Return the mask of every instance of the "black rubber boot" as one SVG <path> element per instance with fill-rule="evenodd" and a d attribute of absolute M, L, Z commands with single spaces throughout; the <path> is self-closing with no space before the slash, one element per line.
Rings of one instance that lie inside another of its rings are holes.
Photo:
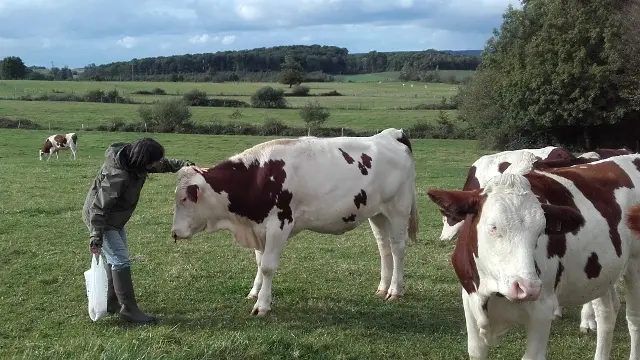
<path fill-rule="evenodd" d="M 110 264 L 107 264 L 108 291 L 107 295 L 107 313 L 114 314 L 119 312 L 121 307 L 114 289 L 113 278 Z"/>
<path fill-rule="evenodd" d="M 131 270 L 129 266 L 121 269 L 113 270 L 112 271 L 114 289 L 120 304 L 122 304 L 119 315 L 122 320 L 135 323 L 145 323 L 154 322 L 158 319 L 154 316 L 143 312 L 138 308 L 131 278 Z"/>

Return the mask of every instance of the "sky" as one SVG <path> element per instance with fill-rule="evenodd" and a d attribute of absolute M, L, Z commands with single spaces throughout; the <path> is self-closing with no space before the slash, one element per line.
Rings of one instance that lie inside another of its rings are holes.
<path fill-rule="evenodd" d="M 521 8 L 519 0 L 0 0 L 0 58 L 7 56 L 20 56 L 27 65 L 82 67 L 91 63 L 99 64 L 148 57 L 247 49 L 282 45 L 307 44 L 333 45 L 347 48 L 350 53 L 376 51 L 422 50 L 426 49 L 453 50 L 482 49 L 494 29 L 500 26 L 503 14 L 509 4 Z"/>

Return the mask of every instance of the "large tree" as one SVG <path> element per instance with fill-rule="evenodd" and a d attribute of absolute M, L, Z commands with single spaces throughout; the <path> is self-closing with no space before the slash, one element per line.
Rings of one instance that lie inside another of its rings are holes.
<path fill-rule="evenodd" d="M 0 63 L 0 78 L 7 80 L 24 79 L 27 74 L 27 68 L 21 58 L 13 56 L 9 56 L 4 58 Z"/>
<path fill-rule="evenodd" d="M 287 55 L 284 60 L 283 64 L 281 66 L 281 70 L 279 78 L 279 82 L 283 84 L 288 84 L 290 88 L 294 85 L 300 84 L 304 79 L 304 74 L 303 69 L 299 62 L 294 59 L 292 55 Z"/>
<path fill-rule="evenodd" d="M 633 110 L 631 95 L 623 90 L 628 88 L 630 79 L 621 77 L 625 69 L 621 54 L 621 30 L 619 17 L 615 10 L 621 0 L 531 0 L 524 2 L 521 10 L 510 7 L 504 15 L 503 24 L 488 41 L 477 76 L 462 93 L 461 116 L 477 129 L 481 140 L 489 147 L 498 148 L 538 145 L 536 141 L 546 141 L 537 135 L 542 130 L 570 126 L 579 126 L 585 129 L 594 125 L 619 122 Z M 584 131 L 585 143 L 589 146 L 588 132 Z"/>

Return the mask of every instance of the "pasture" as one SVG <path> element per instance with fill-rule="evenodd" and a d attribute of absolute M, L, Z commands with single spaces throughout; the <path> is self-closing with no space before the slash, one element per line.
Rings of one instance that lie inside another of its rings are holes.
<path fill-rule="evenodd" d="M 283 253 L 281 264 L 274 281 L 274 311 L 265 319 L 249 316 L 254 301 L 245 299 L 256 271 L 253 252 L 235 245 L 229 233 L 201 234 L 188 241 L 173 242 L 170 236 L 175 178 L 174 174 L 153 174 L 143 190 L 138 208 L 127 228 L 133 264 L 133 278 L 140 307 L 161 317 L 159 324 L 147 326 L 121 325 L 113 315 L 94 323 L 88 318 L 83 273 L 89 266 L 88 233 L 80 217 L 84 198 L 107 146 L 112 142 L 132 140 L 144 134 L 79 132 L 78 160 L 72 161 L 68 152 L 62 152 L 59 159 L 40 163 L 36 154 L 49 131 L 0 130 L 0 186 L 4 197 L 0 205 L 0 338 L 0 357 L 4 359 L 178 359 L 368 359 L 394 358 L 419 359 L 467 359 L 465 326 L 459 286 L 449 260 L 454 244 L 437 241 L 441 226 L 441 215 L 425 196 L 429 187 L 461 188 L 469 165 L 482 154 L 473 141 L 412 140 L 417 164 L 420 226 L 419 243 L 406 248 L 406 298 L 396 303 L 387 303 L 374 296 L 379 277 L 379 259 L 376 244 L 367 223 L 341 237 L 304 232 L 290 240 Z M 210 166 L 226 157 L 267 139 L 259 137 L 153 134 L 166 148 L 168 157 L 189 159 L 201 166 Z M 595 350 L 595 334 L 579 333 L 579 307 L 565 308 L 565 318 L 553 322 L 548 359 L 591 359 Z M 511 332 L 490 354 L 491 359 L 517 359 L 523 355 L 525 337 L 522 331 Z M 618 314 L 612 359 L 628 358 L 629 341 L 623 309 Z M 6 102 L 0 102 L 0 115 L 5 115 Z M 26 102 L 25 109 L 39 104 Z"/>

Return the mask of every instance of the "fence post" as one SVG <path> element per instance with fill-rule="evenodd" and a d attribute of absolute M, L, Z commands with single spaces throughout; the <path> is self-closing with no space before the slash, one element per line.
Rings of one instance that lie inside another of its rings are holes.
<path fill-rule="evenodd" d="M 308 127 L 308 132 L 307 136 L 310 136 L 310 127 Z"/>
<path fill-rule="evenodd" d="M 18 129 L 19 129 L 21 125 L 21 121 L 19 119 L 18 125 Z"/>
<path fill-rule="evenodd" d="M 341 128 L 341 136 L 344 137 L 344 128 Z"/>
<path fill-rule="evenodd" d="M 49 121 L 49 130 L 51 130 L 51 125 Z"/>

